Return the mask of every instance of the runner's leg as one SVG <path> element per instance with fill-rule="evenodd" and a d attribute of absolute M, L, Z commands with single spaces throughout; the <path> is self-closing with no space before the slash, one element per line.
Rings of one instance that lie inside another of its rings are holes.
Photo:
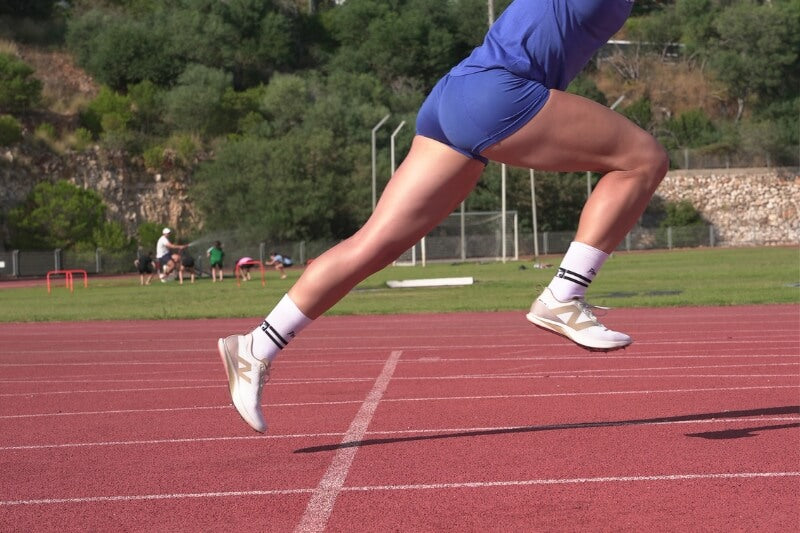
<path fill-rule="evenodd" d="M 597 103 L 579 96 L 551 89 L 549 100 L 538 114 L 514 134 L 486 149 L 482 154 L 490 159 L 516 166 L 548 171 L 594 171 L 604 173 L 584 207 L 580 219 L 576 240 L 609 253 L 614 250 L 640 217 L 668 168 L 668 159 L 663 149 L 652 136 L 619 114 Z"/>
<path fill-rule="evenodd" d="M 315 259 L 288 293 L 299 309 L 309 318 L 316 318 L 347 294 L 356 284 L 393 261 L 419 240 L 457 207 L 475 186 L 484 168 L 481 162 L 467 157 L 436 141 L 422 136 L 416 136 L 409 153 L 389 182 L 380 199 L 373 214 L 359 231 Z"/>

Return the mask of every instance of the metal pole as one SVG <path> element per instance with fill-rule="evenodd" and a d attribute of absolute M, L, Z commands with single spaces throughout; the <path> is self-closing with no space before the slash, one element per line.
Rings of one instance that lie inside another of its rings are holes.
<path fill-rule="evenodd" d="M 535 193 L 535 171 L 530 168 L 531 195 L 532 203 L 532 215 L 534 242 L 534 259 L 537 259 L 539 255 L 538 238 L 537 217 L 537 213 Z"/>
<path fill-rule="evenodd" d="M 501 246 L 502 254 L 502 262 L 506 263 L 506 182 L 507 168 L 505 164 L 502 164 L 501 169 L 501 218 L 502 216 L 501 225 L 501 238 L 502 242 Z"/>
<path fill-rule="evenodd" d="M 591 183 L 591 172 L 587 170 L 586 174 L 587 192 L 587 199 L 591 194 L 592 190 Z"/>
<path fill-rule="evenodd" d="M 492 0 L 487 0 L 488 21 L 488 25 L 491 26 L 494 22 L 495 17 L 494 14 L 494 1 Z"/>
<path fill-rule="evenodd" d="M 374 211 L 377 202 L 376 189 L 376 172 L 377 174 L 376 165 L 377 167 L 376 158 L 376 131 L 389 119 L 390 115 L 386 114 L 372 129 L 371 134 L 372 167 L 372 210 Z"/>
<path fill-rule="evenodd" d="M 396 136 L 403 127 L 405 125 L 405 121 L 401 121 L 398 127 L 392 132 L 390 139 L 390 144 L 391 152 L 390 150 L 391 164 L 391 175 L 393 175 L 396 169 L 395 158 L 395 140 Z"/>
<path fill-rule="evenodd" d="M 461 250 L 461 260 L 464 261 L 466 260 L 466 246 L 465 223 L 465 203 L 463 200 L 460 207 L 460 228 Z"/>
<path fill-rule="evenodd" d="M 517 211 L 513 211 L 513 224 L 514 246 L 514 260 L 517 261 L 519 260 L 519 240 L 518 215 Z"/>

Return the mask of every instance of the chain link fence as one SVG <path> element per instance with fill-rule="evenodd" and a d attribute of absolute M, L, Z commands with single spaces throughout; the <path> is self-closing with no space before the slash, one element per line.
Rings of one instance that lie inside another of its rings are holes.
<path fill-rule="evenodd" d="M 683 170 L 694 169 L 768 168 L 783 167 L 800 167 L 800 146 L 790 146 L 774 147 L 768 151 L 764 150 L 728 149 L 723 150 L 713 147 L 691 149 L 687 148 L 669 151 L 670 168 Z"/>
<path fill-rule="evenodd" d="M 422 264 L 426 261 L 437 262 L 487 261 L 513 260 L 537 255 L 555 255 L 565 253 L 576 231 L 542 232 L 537 234 L 535 242 L 533 233 L 518 232 L 516 213 L 510 211 L 504 239 L 495 214 L 476 224 L 465 224 L 463 232 L 449 221 L 438 227 L 398 259 L 397 265 Z M 99 249 L 92 252 L 70 252 L 59 250 L 35 251 L 0 251 L 0 280 L 28 277 L 43 277 L 53 270 L 81 269 L 91 274 L 119 274 L 135 272 L 135 253 L 110 253 Z M 755 227 L 745 233 L 747 239 L 728 243 L 712 225 L 695 225 L 682 227 L 649 228 L 635 227 L 625 238 L 616 250 L 625 251 L 701 247 L 750 246 L 773 245 L 763 228 Z M 295 265 L 303 265 L 334 245 L 336 241 L 321 240 L 277 243 L 233 242 L 225 248 L 226 255 L 225 264 L 226 270 L 232 271 L 237 259 L 246 256 L 265 261 L 273 250 L 292 258 Z M 207 248 L 211 246 L 212 240 L 194 241 L 190 246 L 201 276 L 208 274 Z"/>

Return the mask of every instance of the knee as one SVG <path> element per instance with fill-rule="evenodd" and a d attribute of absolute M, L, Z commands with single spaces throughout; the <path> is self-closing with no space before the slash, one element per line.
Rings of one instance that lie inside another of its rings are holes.
<path fill-rule="evenodd" d="M 650 191 L 654 191 L 658 186 L 664 177 L 669 167 L 669 159 L 668 154 L 661 144 L 657 140 L 648 134 L 647 137 L 638 145 L 636 149 L 631 151 L 630 169 L 635 169 L 643 181 L 643 185 Z"/>

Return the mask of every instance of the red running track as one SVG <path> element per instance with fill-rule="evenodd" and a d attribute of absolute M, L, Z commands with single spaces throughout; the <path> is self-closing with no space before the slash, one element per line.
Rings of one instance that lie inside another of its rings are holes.
<path fill-rule="evenodd" d="M 637 342 L 626 350 L 605 354 L 588 352 L 528 324 L 521 313 L 481 313 L 321 318 L 278 358 L 264 395 L 270 431 L 265 437 L 250 431 L 230 406 L 224 372 L 215 350 L 216 337 L 251 328 L 259 319 L 72 323 L 1 324 L 0 338 L 0 531 L 677 531 L 791 531 L 800 523 L 800 307 L 793 305 L 743 307 L 615 310 L 605 322 L 632 334 Z"/>

